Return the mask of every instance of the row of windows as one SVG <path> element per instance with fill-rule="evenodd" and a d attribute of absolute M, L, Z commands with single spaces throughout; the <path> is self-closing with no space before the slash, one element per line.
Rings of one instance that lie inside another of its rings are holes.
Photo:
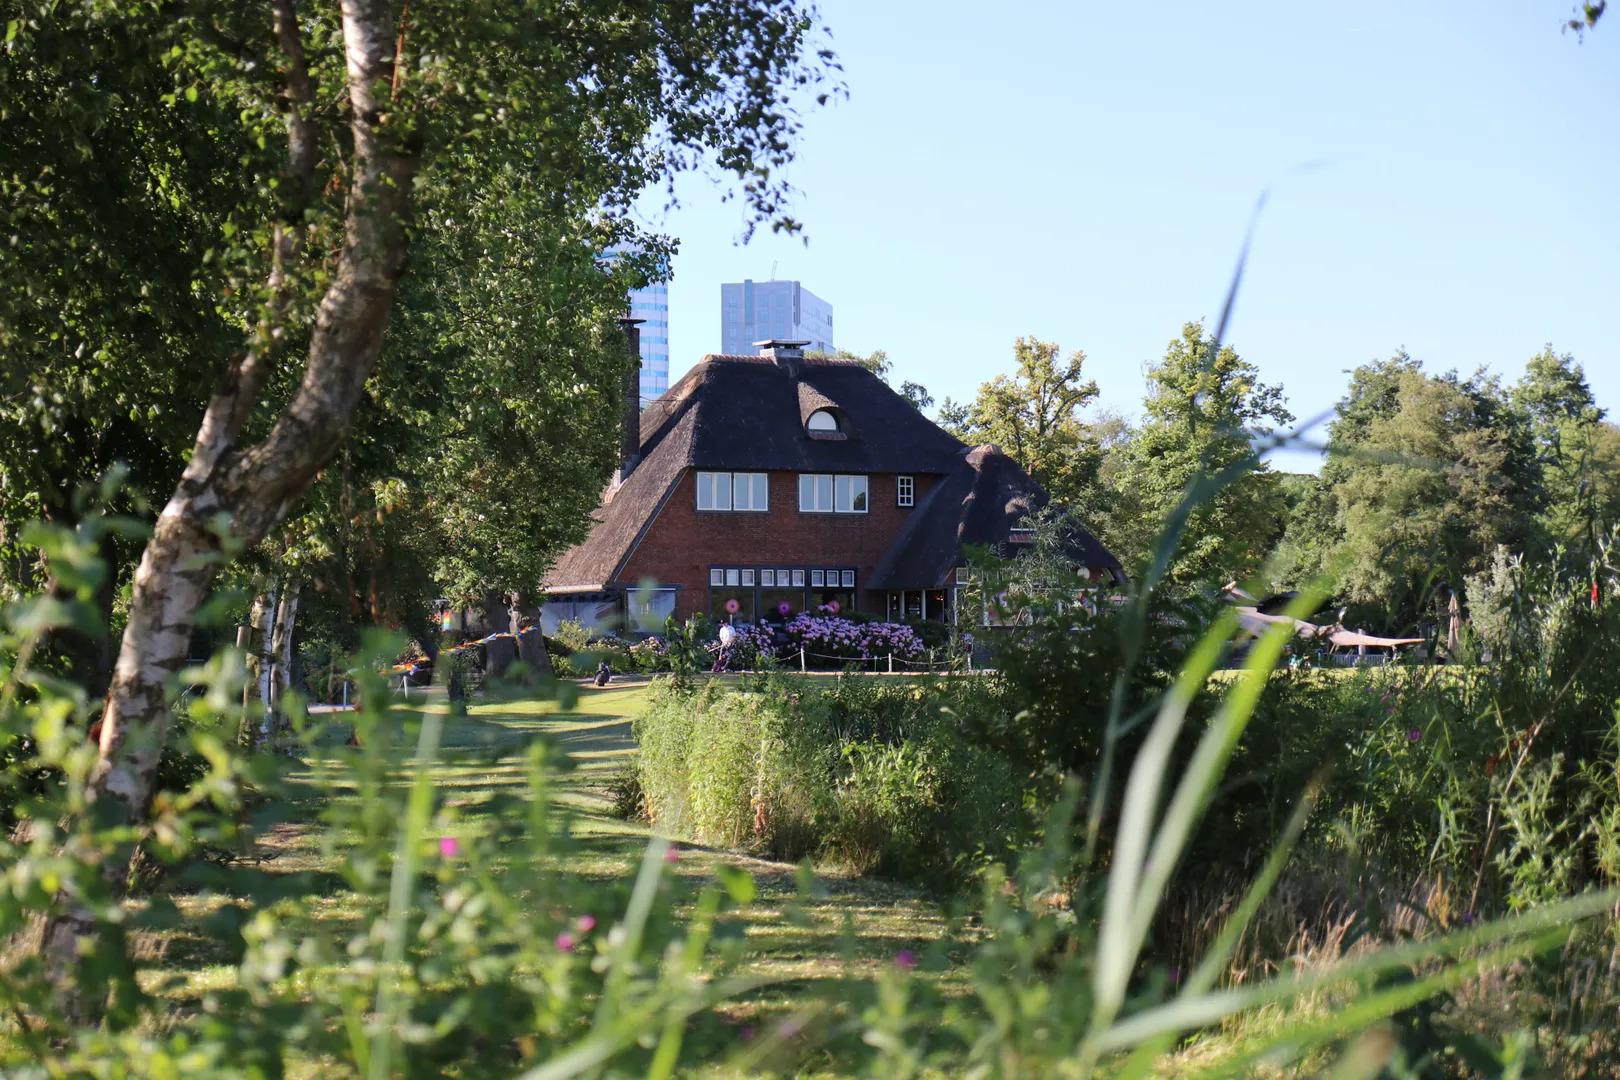
<path fill-rule="evenodd" d="M 749 588 L 757 586 L 768 588 L 840 588 L 853 589 L 855 585 L 855 569 L 827 569 L 719 568 L 710 568 L 710 587 Z"/>
<path fill-rule="evenodd" d="M 696 475 L 696 508 L 701 511 L 765 512 L 769 510 L 769 491 L 768 474 L 760 472 L 726 472 L 698 471 Z M 869 476 L 847 474 L 807 474 L 799 474 L 799 511 L 806 513 L 868 513 L 870 500 Z M 914 477 L 901 475 L 897 479 L 896 504 L 901 507 L 913 507 L 915 498 Z"/>

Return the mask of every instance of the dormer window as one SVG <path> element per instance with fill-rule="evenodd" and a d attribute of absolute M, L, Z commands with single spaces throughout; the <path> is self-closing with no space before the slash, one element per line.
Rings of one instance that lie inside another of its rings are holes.
<path fill-rule="evenodd" d="M 836 434 L 840 430 L 837 418 L 830 409 L 818 409 L 811 413 L 806 422 L 806 430 L 813 434 Z"/>

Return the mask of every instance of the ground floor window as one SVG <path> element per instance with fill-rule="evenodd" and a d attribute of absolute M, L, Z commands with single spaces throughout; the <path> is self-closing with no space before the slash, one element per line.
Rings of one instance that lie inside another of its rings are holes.
<path fill-rule="evenodd" d="M 629 629 L 634 633 L 660 634 L 664 632 L 666 620 L 674 613 L 676 594 L 675 589 L 666 587 L 644 588 L 626 589 L 626 610 Z"/>
<path fill-rule="evenodd" d="M 785 623 L 801 613 L 849 613 L 856 610 L 857 571 L 847 567 L 796 567 L 774 564 L 769 566 L 738 567 L 711 567 L 709 571 L 709 614 L 715 621 Z"/>
<path fill-rule="evenodd" d="M 886 593 L 886 609 L 888 621 L 905 622 L 926 620 L 949 621 L 951 617 L 949 607 L 950 595 L 945 589 L 927 590 L 899 590 Z"/>

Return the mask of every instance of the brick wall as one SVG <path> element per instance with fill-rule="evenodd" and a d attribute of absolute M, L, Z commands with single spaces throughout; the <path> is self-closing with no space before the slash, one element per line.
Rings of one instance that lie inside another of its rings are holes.
<path fill-rule="evenodd" d="M 856 567 L 860 610 L 882 615 L 885 611 L 883 594 L 867 592 L 865 584 L 914 509 L 896 506 L 896 475 L 869 476 L 869 512 L 864 514 L 801 513 L 798 508 L 798 473 L 769 472 L 769 510 L 765 512 L 721 512 L 696 510 L 695 471 L 688 470 L 632 555 L 618 582 L 632 586 L 649 577 L 664 585 L 678 585 L 676 617 L 707 610 L 710 566 Z M 916 475 L 914 505 L 920 505 L 936 477 Z"/>

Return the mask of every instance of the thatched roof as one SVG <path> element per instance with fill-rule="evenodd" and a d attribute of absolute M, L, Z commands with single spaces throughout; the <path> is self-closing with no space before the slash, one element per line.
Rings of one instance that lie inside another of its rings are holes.
<path fill-rule="evenodd" d="M 942 478 L 924 497 L 868 587 L 929 587 L 942 583 L 960 556 L 961 544 L 1000 543 L 1024 514 L 1047 504 L 1047 494 L 1013 462 L 993 447 L 972 450 L 936 425 L 870 371 L 856 362 L 809 357 L 778 360 L 768 356 L 709 355 L 642 413 L 640 461 L 623 483 L 607 492 L 585 541 L 563 555 L 543 582 L 550 592 L 598 591 L 611 584 L 687 469 L 934 475 Z M 1076 545 L 1085 565 L 1117 569 L 1119 563 L 1082 529 Z M 818 407 L 832 410 L 841 424 L 839 437 L 811 437 L 804 422 Z"/>
<path fill-rule="evenodd" d="M 1051 502 L 1044 489 L 996 445 L 983 445 L 972 448 L 963 447 L 951 472 L 929 491 L 877 568 L 868 586 L 875 589 L 926 588 L 942 584 L 961 561 L 964 547 L 971 545 L 996 548 L 1009 555 L 1017 550 L 1012 531 L 1030 526 L 1030 518 Z M 1123 581 L 1122 566 L 1086 528 L 1072 524 L 1064 545 L 1075 564 Z"/>

